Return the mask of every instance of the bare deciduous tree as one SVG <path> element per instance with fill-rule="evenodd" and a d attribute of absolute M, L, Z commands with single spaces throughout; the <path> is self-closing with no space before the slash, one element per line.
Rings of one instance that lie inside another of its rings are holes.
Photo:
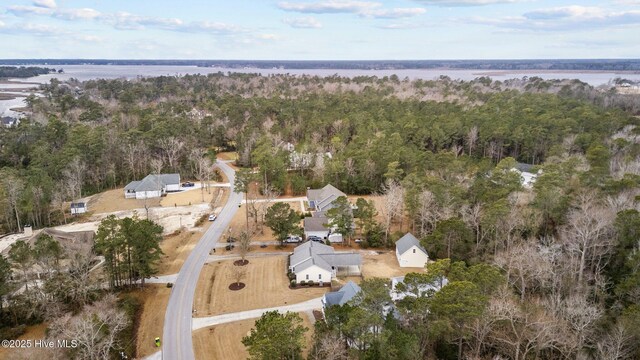
<path fill-rule="evenodd" d="M 632 354 L 633 348 L 630 346 L 633 339 L 629 332 L 622 324 L 618 323 L 603 337 L 600 340 L 597 344 L 597 358 L 603 360 L 620 360 L 629 359 Z"/>
<path fill-rule="evenodd" d="M 6 177 L 3 181 L 7 197 L 8 203 L 11 209 L 15 213 L 15 217 L 17 225 L 17 231 L 20 232 L 21 230 L 21 226 L 20 217 L 18 209 L 18 204 L 24 188 L 24 183 L 21 179 L 11 175 Z"/>
<path fill-rule="evenodd" d="M 159 145 L 167 159 L 168 166 L 171 171 L 175 171 L 177 159 L 180 157 L 180 153 L 185 145 L 183 141 L 173 137 L 168 138 L 164 138 L 159 141 Z"/>
<path fill-rule="evenodd" d="M 572 255 L 575 262 L 578 282 L 582 285 L 585 271 L 588 266 L 595 272 L 599 272 L 606 264 L 605 257 L 610 251 L 613 244 L 610 235 L 615 217 L 615 213 L 609 208 L 602 206 L 597 200 L 594 195 L 590 193 L 578 195 L 574 210 L 569 211 L 567 224 L 562 231 L 563 238 L 567 251 Z"/>
<path fill-rule="evenodd" d="M 250 234 L 244 231 L 242 232 L 241 232 L 238 238 L 238 241 L 236 246 L 237 248 L 243 264 L 245 264 L 246 255 L 250 252 L 251 248 L 251 239 L 252 241 Z"/>
<path fill-rule="evenodd" d="M 474 125 L 468 132 L 466 136 L 466 140 L 468 148 L 468 155 L 470 156 L 473 150 L 474 150 L 479 136 L 478 127 Z"/>
<path fill-rule="evenodd" d="M 118 309 L 116 295 L 112 294 L 108 294 L 101 300 L 91 305 L 86 306 L 81 313 L 75 316 L 68 314 L 54 321 L 50 327 L 51 335 L 54 339 L 67 340 L 72 339 L 78 341 L 78 346 L 75 350 L 79 358 L 93 360 L 108 359 L 113 349 L 117 348 L 118 344 L 118 335 L 128 324 L 128 320 L 126 315 L 123 310 Z"/>
<path fill-rule="evenodd" d="M 404 188 L 396 181 L 388 180 L 383 187 L 381 195 L 382 199 L 382 205 L 380 213 L 383 217 L 384 221 L 383 225 L 385 230 L 385 238 L 388 242 L 388 238 L 391 226 L 394 220 L 403 218 L 404 202 Z"/>
<path fill-rule="evenodd" d="M 231 274 L 232 278 L 235 282 L 236 285 L 239 285 L 242 281 L 242 280 L 246 278 L 247 272 L 247 271 L 246 267 L 242 266 L 232 266 L 231 269 Z"/>

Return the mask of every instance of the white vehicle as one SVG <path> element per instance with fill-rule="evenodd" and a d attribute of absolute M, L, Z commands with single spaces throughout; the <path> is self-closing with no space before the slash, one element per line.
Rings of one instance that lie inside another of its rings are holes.
<path fill-rule="evenodd" d="M 300 236 L 289 235 L 284 241 L 286 243 L 298 243 L 302 240 Z"/>
<path fill-rule="evenodd" d="M 208 220 L 211 221 L 215 221 L 217 217 L 215 214 L 211 214 L 210 216 L 209 214 Z"/>

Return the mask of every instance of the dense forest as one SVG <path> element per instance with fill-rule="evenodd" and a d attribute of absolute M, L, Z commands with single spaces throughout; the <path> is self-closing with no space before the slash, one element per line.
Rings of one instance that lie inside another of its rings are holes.
<path fill-rule="evenodd" d="M 46 68 L 30 66 L 29 67 L 19 66 L 21 67 L 9 66 L 0 66 L 0 78 L 23 78 L 34 77 L 39 75 L 51 73 L 57 71 L 52 68 Z M 59 71 L 62 72 L 62 70 Z"/>
<path fill-rule="evenodd" d="M 65 202 L 143 177 L 155 167 L 197 178 L 195 163 L 203 152 L 238 151 L 238 166 L 259 168 L 261 188 L 294 195 L 330 183 L 351 195 L 377 194 L 384 200 L 383 224 L 356 219 L 366 246 L 388 247 L 402 234 L 397 230 L 413 231 L 436 261 L 426 276 L 414 276 L 414 286 L 446 277 L 449 283 L 435 294 L 424 294 L 398 304 L 402 320 L 382 315 L 379 282 L 364 283 L 355 306 L 335 309 L 326 325 L 318 325 L 310 357 L 324 359 L 334 344 L 359 344 L 333 358 L 402 359 L 436 358 L 509 359 L 630 359 L 640 357 L 640 259 L 638 198 L 640 175 L 640 98 L 616 93 L 615 89 L 595 89 L 576 80 L 546 81 L 536 77 L 497 82 L 485 77 L 465 82 L 444 77 L 431 81 L 372 77 L 354 78 L 220 73 L 216 74 L 61 83 L 55 80 L 41 88 L 45 96 L 26 99 L 31 115 L 14 128 L 0 129 L 2 228 L 5 233 L 17 231 L 26 222 L 38 227 L 64 222 Z M 514 168 L 519 161 L 541 171 L 532 189 L 524 188 Z"/>

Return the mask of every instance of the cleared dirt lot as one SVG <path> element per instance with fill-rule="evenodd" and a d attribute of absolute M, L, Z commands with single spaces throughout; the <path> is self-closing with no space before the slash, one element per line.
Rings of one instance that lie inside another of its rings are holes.
<path fill-rule="evenodd" d="M 400 268 L 394 251 L 391 251 L 375 255 L 371 253 L 363 255 L 363 261 L 362 274 L 365 279 L 374 277 L 391 278 L 389 277 L 403 276 L 412 272 L 420 272 L 424 270 L 417 268 Z"/>
<path fill-rule="evenodd" d="M 249 355 L 245 347 L 241 342 L 242 337 L 246 336 L 254 326 L 256 319 L 249 319 L 198 330 L 193 333 L 193 340 L 195 355 L 196 359 L 242 360 L 247 359 Z M 309 329 L 305 334 L 306 345 L 304 353 L 306 355 L 312 345 L 313 327 L 308 317 L 305 313 L 298 313 L 304 321 L 303 325 Z"/>
<path fill-rule="evenodd" d="M 243 282 L 247 285 L 244 289 L 237 291 L 232 291 L 227 288 L 233 282 L 232 275 L 233 261 L 227 261 L 205 264 L 199 279 L 194 300 L 195 316 L 208 316 L 256 309 L 273 307 L 296 303 L 322 296 L 329 288 L 310 288 L 288 289 L 289 281 L 286 275 L 285 270 L 287 261 L 286 256 L 269 256 L 260 258 L 251 258 L 247 267 L 247 275 Z"/>

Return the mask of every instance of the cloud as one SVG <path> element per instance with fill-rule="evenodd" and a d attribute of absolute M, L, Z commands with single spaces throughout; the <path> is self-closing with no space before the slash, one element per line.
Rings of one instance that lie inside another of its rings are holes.
<path fill-rule="evenodd" d="M 42 24 L 26 23 L 21 23 L 19 24 L 13 24 L 11 27 L 3 26 L 0 27 L 0 32 L 7 34 L 18 35 L 27 34 L 35 36 L 54 36 L 68 33 L 68 32 L 58 27 L 49 25 Z"/>
<path fill-rule="evenodd" d="M 324 14 L 335 14 L 339 13 L 352 14 L 356 14 L 362 17 L 385 19 L 393 19 L 410 17 L 420 15 L 427 11 L 423 8 L 401 8 L 383 9 L 382 4 L 378 2 L 358 1 L 352 1 L 348 0 L 344 1 L 329 0 L 320 2 L 304 3 L 280 2 L 278 5 L 279 8 L 286 11 L 303 13 Z"/>
<path fill-rule="evenodd" d="M 280 38 L 278 35 L 274 34 L 260 34 L 256 35 L 256 37 L 261 40 L 267 40 L 272 41 L 279 40 Z"/>
<path fill-rule="evenodd" d="M 53 9 L 57 7 L 55 0 L 34 0 L 33 3 L 35 6 L 45 8 Z"/>
<path fill-rule="evenodd" d="M 360 13 L 361 16 L 378 18 L 385 19 L 394 19 L 411 17 L 423 14 L 427 11 L 423 8 L 396 8 L 392 9 L 378 9 L 368 10 Z"/>
<path fill-rule="evenodd" d="M 377 2 L 357 1 L 345 0 L 346 1 L 328 0 L 329 1 L 324 1 L 309 3 L 302 3 L 282 2 L 278 3 L 278 7 L 283 10 L 288 11 L 304 13 L 313 13 L 317 14 L 334 13 L 360 13 L 369 9 L 380 7 L 382 5 Z"/>
<path fill-rule="evenodd" d="M 81 8 L 77 9 L 71 9 L 59 10 L 53 13 L 54 17 L 66 20 L 75 20 L 82 19 L 86 20 L 99 18 L 102 14 L 100 12 L 94 9 L 88 8 Z"/>
<path fill-rule="evenodd" d="M 301 17 L 299 18 L 286 18 L 282 20 L 282 22 L 294 28 L 321 28 L 322 24 L 316 19 L 312 17 Z"/>
<path fill-rule="evenodd" d="M 516 16 L 497 18 L 489 18 L 477 17 L 470 19 L 471 22 L 503 28 L 518 30 L 541 31 L 556 31 L 579 30 L 634 25 L 640 25 L 640 11 L 635 10 L 631 11 L 621 11 L 617 12 L 595 7 L 571 6 L 559 7 L 535 10 L 524 14 L 520 16 Z"/>
<path fill-rule="evenodd" d="M 9 12 L 17 16 L 40 15 L 51 15 L 56 11 L 53 9 L 36 6 L 28 6 L 14 5 L 7 8 Z"/>
<path fill-rule="evenodd" d="M 414 0 L 427 5 L 442 6 L 478 6 L 498 4 L 504 4 L 522 2 L 527 0 Z"/>

